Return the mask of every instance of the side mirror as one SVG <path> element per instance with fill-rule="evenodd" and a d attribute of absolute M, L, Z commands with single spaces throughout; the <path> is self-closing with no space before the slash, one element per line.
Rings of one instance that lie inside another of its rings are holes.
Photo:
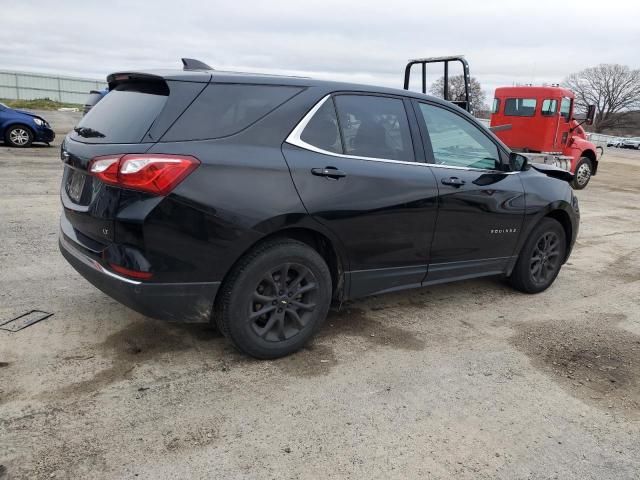
<path fill-rule="evenodd" d="M 515 152 L 511 152 L 509 156 L 509 166 L 511 171 L 522 171 L 526 169 L 528 165 L 528 161 L 527 157 L 522 155 Z"/>
<path fill-rule="evenodd" d="M 595 117 L 596 109 L 596 105 L 588 105 L 587 113 L 585 123 L 588 125 L 592 125 L 594 121 Z"/>

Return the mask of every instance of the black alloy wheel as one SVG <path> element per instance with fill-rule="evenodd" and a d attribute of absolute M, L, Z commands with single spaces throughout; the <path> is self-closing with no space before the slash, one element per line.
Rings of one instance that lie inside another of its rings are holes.
<path fill-rule="evenodd" d="M 548 288 L 555 280 L 566 258 L 566 234 L 562 225 L 555 219 L 547 217 L 542 219 L 529 235 L 521 250 L 517 261 L 509 278 L 511 285 L 518 290 L 527 293 L 539 293 Z"/>
<path fill-rule="evenodd" d="M 256 358 L 271 359 L 291 354 L 301 348 L 318 330 L 327 316 L 332 296 L 332 278 L 327 264 L 322 256 L 308 245 L 296 240 L 283 238 L 266 241 L 250 251 L 237 263 L 223 283 L 216 299 L 214 317 L 218 329 L 241 351 Z"/>
<path fill-rule="evenodd" d="M 543 285 L 547 283 L 556 273 L 560 265 L 560 240 L 554 232 L 550 231 L 543 234 L 536 243 L 530 261 L 530 270 L 533 281 L 538 284 Z"/>
<path fill-rule="evenodd" d="M 298 334 L 306 327 L 317 305 L 318 289 L 318 283 L 312 271 L 303 265 L 288 263 L 283 263 L 265 274 L 264 278 L 260 279 L 249 303 L 249 321 L 254 332 L 260 337 L 268 341 L 277 342 L 289 339 Z"/>

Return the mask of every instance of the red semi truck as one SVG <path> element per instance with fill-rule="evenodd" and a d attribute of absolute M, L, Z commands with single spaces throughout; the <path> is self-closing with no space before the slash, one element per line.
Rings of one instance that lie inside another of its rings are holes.
<path fill-rule="evenodd" d="M 574 104 L 575 96 L 571 90 L 555 86 L 517 86 L 496 88 L 490 123 L 490 128 L 509 148 L 526 156 L 531 162 L 552 164 L 569 171 L 574 174 L 572 185 L 575 189 L 583 189 L 597 172 L 599 160 L 603 150 L 587 140 L 582 124 L 592 125 L 596 106 L 589 106 L 586 118 L 579 123 L 574 116 Z M 470 106 L 470 79 L 469 66 L 463 55 L 442 57 L 433 57 L 410 60 L 405 68 L 404 88 L 409 89 L 412 75 L 415 66 L 421 78 L 421 93 L 427 93 L 427 83 L 426 76 L 427 66 L 433 64 L 444 64 L 444 85 L 443 98 L 472 113 Z M 464 94 L 451 99 L 449 85 L 449 65 L 458 63 L 462 66 L 465 88 Z"/>
<path fill-rule="evenodd" d="M 517 86 L 513 87 L 501 87 L 496 89 L 491 112 L 490 128 L 505 144 L 515 151 L 521 152 L 535 162 L 551 163 L 574 173 L 573 188 L 580 189 L 585 188 L 591 177 L 597 173 L 600 149 L 587 139 L 582 123 L 592 124 L 595 107 L 590 107 L 585 120 L 580 124 L 574 117 L 574 95 L 571 90 L 555 86 Z"/>

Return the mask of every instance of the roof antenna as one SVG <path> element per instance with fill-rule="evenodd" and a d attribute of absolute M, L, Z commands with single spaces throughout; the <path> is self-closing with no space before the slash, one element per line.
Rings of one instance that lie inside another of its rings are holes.
<path fill-rule="evenodd" d="M 187 71 L 194 70 L 215 70 L 205 63 L 196 59 L 186 58 L 182 58 L 183 70 Z"/>

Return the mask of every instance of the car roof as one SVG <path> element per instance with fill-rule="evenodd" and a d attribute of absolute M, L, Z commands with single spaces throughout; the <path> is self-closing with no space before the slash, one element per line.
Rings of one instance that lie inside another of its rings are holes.
<path fill-rule="evenodd" d="M 111 89 L 114 84 L 131 77 L 157 77 L 172 81 L 184 81 L 193 82 L 265 84 L 307 87 L 317 87 L 329 91 L 348 91 L 376 93 L 426 99 L 449 106 L 453 104 L 444 100 L 417 92 L 401 89 L 371 85 L 315 79 L 309 77 L 243 72 L 212 70 L 186 70 L 169 69 L 165 70 L 142 70 L 115 72 L 106 77 Z"/>
<path fill-rule="evenodd" d="M 508 86 L 504 87 L 497 87 L 495 90 L 495 98 L 502 97 L 500 98 L 509 97 L 524 97 L 528 96 L 533 97 L 542 97 L 546 96 L 550 97 L 559 96 L 566 96 L 570 98 L 574 98 L 574 93 L 569 89 L 556 86 Z"/>

